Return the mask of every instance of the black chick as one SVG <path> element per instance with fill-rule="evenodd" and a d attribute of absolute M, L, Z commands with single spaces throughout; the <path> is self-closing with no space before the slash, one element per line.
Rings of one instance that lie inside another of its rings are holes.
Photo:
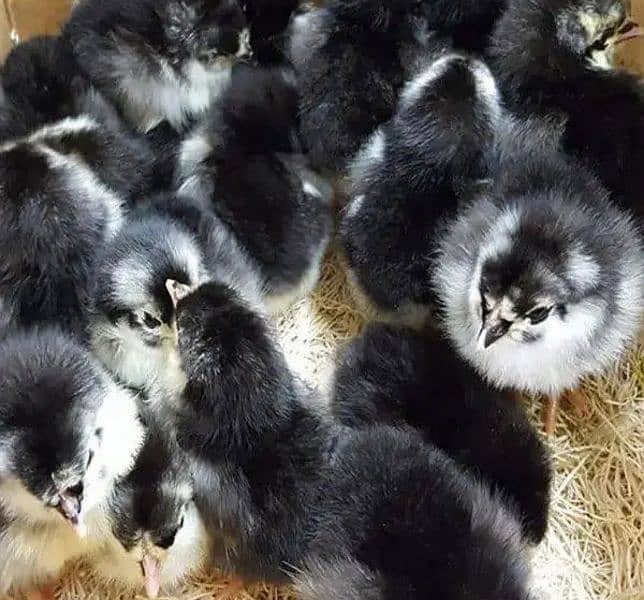
<path fill-rule="evenodd" d="M 53 123 L 64 118 L 77 115 L 76 104 L 78 90 L 85 86 L 80 68 L 75 59 L 71 47 L 62 37 L 40 36 L 20 44 L 9 53 L 0 72 L 4 96 L 0 113 L 2 126 L 0 133 L 3 139 L 21 137 L 43 125 Z"/>
<path fill-rule="evenodd" d="M 310 169 L 299 144 L 297 122 L 297 92 L 292 73 L 281 68 L 261 69 L 240 66 L 235 70 L 230 87 L 213 107 L 206 119 L 183 144 L 178 171 L 179 192 L 193 197 L 213 210 L 230 228 L 244 248 L 259 267 L 265 286 L 266 304 L 271 312 L 282 310 L 308 293 L 317 283 L 322 260 L 331 234 L 331 187 Z"/>
<path fill-rule="evenodd" d="M 131 125 L 141 131 L 148 131 L 164 120 L 179 131 L 204 112 L 227 85 L 233 63 L 249 54 L 249 34 L 244 15 L 237 0 L 138 0 L 87 0 L 76 5 L 66 29 L 78 61 L 93 82 L 118 105 Z"/>
<path fill-rule="evenodd" d="M 142 438 L 134 397 L 124 392 L 113 383 L 85 350 L 68 337 L 53 329 L 40 329 L 7 338 L 0 345 L 0 536 L 3 542 L 0 546 L 0 595 L 11 589 L 17 593 L 55 581 L 65 562 L 78 557 L 103 534 L 99 526 L 101 509 L 115 481 L 126 474 L 132 465 Z M 81 539 L 84 532 L 88 534 L 86 542 Z"/>
<path fill-rule="evenodd" d="M 188 286 L 195 286 L 208 278 L 199 244 L 191 232 L 172 219 L 157 215 L 141 216 L 135 215 L 99 254 L 93 300 L 94 310 L 90 326 L 92 346 L 95 354 L 116 377 L 126 384 L 142 390 L 148 390 L 152 384 L 171 398 L 183 389 L 185 379 L 176 354 L 176 334 L 174 308 L 165 283 L 170 278 Z"/>
<path fill-rule="evenodd" d="M 443 221 L 456 212 L 457 206 L 477 183 L 488 175 L 488 161 L 501 113 L 495 83 L 487 67 L 481 61 L 454 54 L 448 54 L 428 64 L 403 90 L 396 114 L 391 121 L 376 131 L 353 161 L 351 172 L 351 198 L 345 210 L 340 227 L 340 236 L 351 280 L 359 296 L 382 317 L 421 327 L 426 321 L 434 298 L 430 278 L 436 237 Z"/>
<path fill-rule="evenodd" d="M 422 337 L 410 330 L 371 324 L 362 336 L 353 342 L 341 358 L 336 376 L 332 405 L 333 413 L 340 422 L 353 428 L 364 428 L 377 424 L 411 427 L 421 433 L 426 442 L 436 445 L 475 476 L 480 476 L 514 506 L 522 518 L 523 534 L 536 544 L 543 539 L 547 528 L 551 479 L 552 475 L 548 453 L 523 408 L 512 395 L 498 390 L 485 383 L 445 342 L 436 336 Z"/>
<path fill-rule="evenodd" d="M 135 592 L 145 589 L 148 598 L 156 598 L 160 590 L 173 589 L 191 573 L 205 564 L 208 557 L 208 542 L 204 527 L 192 499 L 193 491 L 190 465 L 174 440 L 172 431 L 168 431 L 146 411 L 143 418 L 146 429 L 145 440 L 131 472 L 117 483 L 109 499 L 106 511 L 112 537 L 92 557 L 92 565 L 103 579 Z"/>
<path fill-rule="evenodd" d="M 314 167 L 334 172 L 344 172 L 348 162 L 371 133 L 393 115 L 400 88 L 413 71 L 416 56 L 424 50 L 427 34 L 427 23 L 423 16 L 423 3 L 415 0 L 329 0 L 324 7 L 301 15 L 294 22 L 289 54 L 298 76 L 300 93 L 301 131 Z"/>
<path fill-rule="evenodd" d="M 622 41 L 642 32 L 627 16 L 621 0 L 568 0 L 560 2 L 512 0 L 496 29 L 490 49 L 491 63 L 508 106 L 521 114 L 540 115 L 558 119 L 565 123 L 562 145 L 565 151 L 583 161 L 596 174 L 618 203 L 634 212 L 641 218 L 644 214 L 644 204 L 641 200 L 641 190 L 644 183 L 644 148 L 641 142 L 644 136 L 644 97 L 639 77 L 612 68 L 612 57 L 615 47 Z"/>
<path fill-rule="evenodd" d="M 0 193 L 0 301 L 2 308 L 2 328 L 24 327 L 37 323 L 54 323 L 84 337 L 92 295 L 92 284 L 97 252 L 115 235 L 123 221 L 125 204 L 122 198 L 106 187 L 88 167 L 74 158 L 59 153 L 39 141 L 18 140 L 4 145 L 0 150 L 0 179 L 3 183 Z"/>
<path fill-rule="evenodd" d="M 266 320 L 250 309 L 230 287 L 208 282 L 191 293 L 187 289 L 176 295 L 179 349 L 187 380 L 176 420 L 179 442 L 196 466 L 194 475 L 196 503 L 217 546 L 214 554 L 218 563 L 248 581 L 282 582 L 286 579 L 285 569 L 301 560 L 311 505 L 317 494 L 317 484 L 325 464 L 328 435 L 327 421 L 313 405 L 314 397 L 290 374 L 283 356 L 273 340 Z"/>
<path fill-rule="evenodd" d="M 5 140 L 27 137 L 75 160 L 79 159 L 91 169 L 101 182 L 131 203 L 147 191 L 153 185 L 153 170 L 156 158 L 148 142 L 128 129 L 115 109 L 83 76 L 66 39 L 61 37 L 43 36 L 21 44 L 10 53 L 2 70 L 3 101 L 0 105 L 0 134 Z"/>
<path fill-rule="evenodd" d="M 357 432 L 340 438 L 316 511 L 316 524 L 306 565 L 295 575 L 296 591 L 302 600 L 324 600 L 328 598 L 382 600 L 418 600 L 436 597 L 446 600 L 529 600 L 528 583 L 529 568 L 521 553 L 520 529 L 515 519 L 498 500 L 436 448 L 421 445 L 416 435 L 396 429 L 380 427 Z"/>

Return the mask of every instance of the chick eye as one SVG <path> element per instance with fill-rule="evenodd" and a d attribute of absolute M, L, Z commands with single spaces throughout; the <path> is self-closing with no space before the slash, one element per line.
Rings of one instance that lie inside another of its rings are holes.
<path fill-rule="evenodd" d="M 162 324 L 160 320 L 156 318 L 149 313 L 144 311 L 144 323 L 147 327 L 151 329 L 155 329 L 159 328 Z"/>
<path fill-rule="evenodd" d="M 546 320 L 551 313 L 552 307 L 541 307 L 530 312 L 527 317 L 530 321 L 532 325 L 536 325 Z"/>
<path fill-rule="evenodd" d="M 92 450 L 89 451 L 88 460 L 86 466 L 87 469 L 91 464 L 94 458 L 94 451 Z"/>
<path fill-rule="evenodd" d="M 171 547 L 174 543 L 178 530 L 178 528 L 172 532 L 158 541 L 157 546 L 163 549 L 167 549 Z"/>
<path fill-rule="evenodd" d="M 483 320 L 487 316 L 490 311 L 488 303 L 483 293 L 482 292 L 480 293 L 481 299 L 481 308 Z"/>
<path fill-rule="evenodd" d="M 596 51 L 601 51 L 605 50 L 606 46 L 606 42 L 602 39 L 600 38 L 587 48 L 587 53 L 589 54 Z"/>

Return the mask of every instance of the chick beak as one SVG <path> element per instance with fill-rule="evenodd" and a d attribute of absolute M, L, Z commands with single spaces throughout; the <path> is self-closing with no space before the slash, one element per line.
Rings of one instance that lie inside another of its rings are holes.
<path fill-rule="evenodd" d="M 618 45 L 628 40 L 644 36 L 644 29 L 637 23 L 631 19 L 627 19 L 623 24 L 618 31 L 613 43 L 614 45 Z"/>
<path fill-rule="evenodd" d="M 140 564 L 144 578 L 144 584 L 147 597 L 153 599 L 157 598 L 160 590 L 161 570 L 161 566 L 159 560 L 146 553 L 143 558 Z"/>
<path fill-rule="evenodd" d="M 57 508 L 59 512 L 72 526 L 79 536 L 84 537 L 86 530 L 81 513 L 82 501 L 80 496 L 69 489 L 58 490 L 58 504 Z"/>
<path fill-rule="evenodd" d="M 483 345 L 485 349 L 489 348 L 493 344 L 505 336 L 509 328 L 509 322 L 501 320 L 490 325 L 484 328 L 482 332 L 483 338 Z"/>

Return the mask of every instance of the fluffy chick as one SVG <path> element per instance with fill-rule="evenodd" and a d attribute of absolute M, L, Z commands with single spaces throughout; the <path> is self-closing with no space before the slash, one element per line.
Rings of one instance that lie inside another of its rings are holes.
<path fill-rule="evenodd" d="M 183 144 L 178 171 L 180 192 L 194 197 L 205 205 L 210 205 L 218 216 L 230 227 L 242 246 L 259 266 L 265 285 L 266 304 L 271 312 L 282 310 L 311 291 L 318 281 L 321 264 L 331 233 L 331 187 L 310 169 L 299 145 L 297 125 L 297 92 L 291 72 L 279 68 L 265 69 L 242 67 L 235 70 L 230 87 L 213 107 L 205 121 Z"/>
<path fill-rule="evenodd" d="M 131 472 L 117 483 L 110 497 L 106 514 L 112 536 L 90 560 L 100 577 L 111 583 L 135 591 L 144 590 L 149 598 L 156 598 L 161 590 L 171 589 L 180 583 L 192 572 L 205 564 L 208 554 L 208 542 L 204 527 L 192 499 L 192 478 L 189 464 L 171 435 L 149 414 L 144 417 L 146 430 L 144 443 Z"/>
<path fill-rule="evenodd" d="M 9 139 L 28 137 L 74 159 L 82 160 L 104 184 L 131 201 L 147 191 L 152 184 L 152 173 L 155 157 L 148 143 L 127 128 L 115 109 L 82 75 L 67 41 L 62 37 L 44 36 L 22 43 L 9 54 L 1 72 L 4 97 L 0 107 L 0 136 Z"/>
<path fill-rule="evenodd" d="M 122 223 L 124 206 L 123 199 L 102 183 L 87 166 L 73 157 L 61 154 L 40 142 L 28 140 L 13 141 L 0 147 L 0 179 L 3 183 L 0 193 L 0 298 L 3 329 L 29 326 L 35 323 L 56 323 L 82 336 L 85 332 L 86 321 L 91 302 L 91 288 L 97 253 L 103 245 L 110 241 Z"/>
<path fill-rule="evenodd" d="M 475 477 L 479 477 L 513 506 L 521 517 L 524 536 L 536 544 L 542 540 L 547 529 L 551 479 L 552 475 L 548 454 L 522 406 L 511 396 L 488 385 L 437 336 L 420 336 L 411 330 L 372 324 L 349 346 L 338 362 L 332 402 L 333 413 L 340 423 L 355 428 L 364 428 L 378 424 L 412 428 L 420 432 L 426 441 L 435 445 L 464 467 Z"/>
<path fill-rule="evenodd" d="M 0 501 L 0 595 L 12 590 L 19 592 L 50 583 L 68 560 L 78 557 L 100 541 L 100 510 L 116 479 L 126 474 L 131 467 L 142 439 L 142 432 L 134 398 L 113 383 L 88 354 L 69 338 L 54 330 L 45 329 L 6 338 L 0 346 L 0 369 L 3 375 L 0 385 Z"/>
<path fill-rule="evenodd" d="M 289 371 L 283 356 L 273 340 L 266 320 L 250 308 L 230 287 L 208 282 L 196 290 L 176 289 L 179 347 L 187 382 L 176 417 L 179 442 L 195 464 L 195 499 L 210 534 L 218 542 L 214 555 L 219 566 L 232 571 L 247 581 L 261 580 L 277 583 L 285 580 L 285 569 L 301 560 L 311 504 L 317 494 L 317 483 L 325 464 L 328 435 L 327 421 L 314 405 L 315 397 L 298 382 Z"/>
<path fill-rule="evenodd" d="M 557 396 L 577 386 L 584 376 L 598 373 L 615 362 L 638 334 L 644 307 L 644 260 L 642 236 L 630 217 L 610 202 L 606 190 L 580 165 L 558 153 L 535 148 L 522 151 L 515 143 L 505 158 L 493 188 L 479 196 L 449 224 L 440 242 L 433 279 L 443 312 L 443 326 L 457 349 L 490 383 L 527 392 Z M 521 124 L 509 128 L 509 138 L 525 140 L 535 136 L 534 130 Z"/>
<path fill-rule="evenodd" d="M 176 352 L 176 333 L 173 304 L 165 284 L 168 279 L 173 279 L 185 285 L 197 285 L 208 277 L 199 243 L 190 232 L 178 223 L 157 214 L 130 220 L 100 255 L 97 270 L 94 304 L 95 310 L 91 325 L 91 342 L 95 354 L 114 375 L 126 384 L 142 390 L 157 388 L 173 397 L 183 389 L 185 380 Z"/>
<path fill-rule="evenodd" d="M 521 554 L 521 537 L 519 524 L 498 499 L 465 474 L 441 451 L 419 443 L 416 435 L 390 428 L 372 428 L 340 438 L 316 511 L 316 525 L 306 566 L 295 576 L 296 590 L 301 600 L 322 600 L 328 598 L 383 600 L 418 600 L 438 596 L 444 600 L 498 600 L 528 600 L 528 566 Z"/>
<path fill-rule="evenodd" d="M 423 15 L 424 3 L 413 0 L 330 0 L 321 8 L 304 13 L 294 21 L 289 54 L 297 73 L 301 95 L 300 104 L 302 135 L 314 166 L 336 173 L 344 171 L 348 162 L 375 129 L 393 115 L 400 88 L 413 70 L 415 57 L 424 50 L 427 36 L 427 22 Z"/>
<path fill-rule="evenodd" d="M 135 2 L 128 0 L 85 0 L 76 7 L 66 28 L 79 63 L 96 85 L 119 106 L 131 125 L 142 131 L 147 131 L 166 120 L 176 129 L 181 129 L 203 113 L 228 83 L 232 65 L 236 60 L 249 54 L 249 34 L 244 15 L 237 0 L 143 0 Z"/>
<path fill-rule="evenodd" d="M 457 205 L 474 183 L 487 176 L 487 157 L 492 151 L 500 110 L 496 87 L 490 72 L 482 62 L 459 55 L 448 54 L 429 64 L 403 90 L 396 114 L 390 122 L 375 132 L 353 161 L 351 172 L 351 199 L 345 210 L 340 227 L 340 236 L 351 280 L 361 300 L 374 308 L 380 317 L 399 321 L 412 326 L 421 326 L 427 318 L 434 298 L 431 283 L 431 268 L 439 225 L 456 211 Z"/>
<path fill-rule="evenodd" d="M 70 45 L 62 37 L 40 36 L 20 44 L 9 53 L 0 72 L 4 96 L 0 111 L 1 126 L 0 133 L 3 139 L 25 136 L 37 128 L 77 114 L 76 109 L 77 93 L 85 84 L 79 67 L 75 59 Z"/>
<path fill-rule="evenodd" d="M 644 136 L 644 97 L 639 77 L 613 68 L 613 54 L 619 43 L 643 32 L 627 16 L 621 0 L 567 0 L 560 2 L 511 0 L 507 11 L 499 22 L 489 51 L 494 69 L 508 106 L 522 114 L 537 114 L 559 119 L 566 123 L 562 144 L 566 152 L 580 159 L 594 172 L 613 195 L 614 200 L 637 213 L 640 219 L 644 216 L 644 204 L 641 200 L 641 190 L 644 183 L 644 150 L 641 141 Z"/>

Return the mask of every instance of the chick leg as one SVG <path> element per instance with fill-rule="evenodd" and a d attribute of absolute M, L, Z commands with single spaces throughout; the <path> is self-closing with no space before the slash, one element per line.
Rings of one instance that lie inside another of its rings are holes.
<path fill-rule="evenodd" d="M 230 576 L 227 580 L 219 589 L 214 596 L 215 600 L 242 600 L 250 597 L 246 590 L 246 585 L 243 579 L 238 576 Z"/>
<path fill-rule="evenodd" d="M 559 407 L 561 395 L 548 395 L 546 401 L 543 419 L 545 432 L 548 436 L 552 436 L 554 434 L 556 423 L 556 419 Z"/>

